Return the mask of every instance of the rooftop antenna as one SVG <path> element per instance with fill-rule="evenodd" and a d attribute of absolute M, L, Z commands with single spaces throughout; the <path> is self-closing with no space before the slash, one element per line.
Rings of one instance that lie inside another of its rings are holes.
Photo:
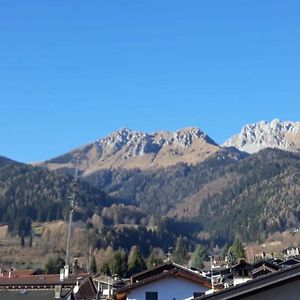
<path fill-rule="evenodd" d="M 75 204 L 76 188 L 78 181 L 79 165 L 80 159 L 80 155 L 81 154 L 77 153 L 76 160 L 76 164 L 74 176 L 72 189 L 71 194 L 68 198 L 69 202 L 69 219 L 67 237 L 67 241 L 66 254 L 64 270 L 64 277 L 68 279 L 69 273 L 69 251 L 70 245 L 71 233 L 73 217 L 73 213 L 76 205 Z"/>
<path fill-rule="evenodd" d="M 167 256 L 166 262 L 167 260 L 167 262 L 171 262 L 172 260 L 172 253 L 173 247 L 169 247 L 168 250 L 167 255 L 166 253 Z"/>

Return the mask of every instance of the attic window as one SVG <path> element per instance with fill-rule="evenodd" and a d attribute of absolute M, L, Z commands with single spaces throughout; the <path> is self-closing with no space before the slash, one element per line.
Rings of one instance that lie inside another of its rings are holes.
<path fill-rule="evenodd" d="M 158 292 L 146 292 L 146 300 L 158 300 Z"/>

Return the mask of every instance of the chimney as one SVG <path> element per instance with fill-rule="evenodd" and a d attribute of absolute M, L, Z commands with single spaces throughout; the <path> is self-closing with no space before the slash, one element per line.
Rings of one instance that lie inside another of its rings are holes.
<path fill-rule="evenodd" d="M 63 282 L 64 280 L 64 268 L 61 268 L 60 271 L 60 282 Z"/>
<path fill-rule="evenodd" d="M 69 265 L 65 265 L 64 268 L 64 278 L 68 278 L 69 274 Z"/>
<path fill-rule="evenodd" d="M 60 285 L 56 285 L 54 290 L 55 292 L 54 300 L 55 299 L 61 299 L 62 286 Z"/>

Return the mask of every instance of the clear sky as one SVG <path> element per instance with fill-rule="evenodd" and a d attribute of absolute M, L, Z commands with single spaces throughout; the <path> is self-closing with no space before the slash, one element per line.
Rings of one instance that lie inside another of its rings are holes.
<path fill-rule="evenodd" d="M 32 162 L 48 159 L 105 136 L 122 127 L 149 132 L 160 130 L 176 130 L 183 127 L 198 126 L 217 142 L 221 143 L 230 136 L 239 132 L 243 125 L 263 120 L 269 121 L 275 118 L 295 121 L 300 120 L 300 1 L 262 0 L 92 0 L 86 1 L 62 0 L 0 0 L 0 154 L 24 162 Z"/>

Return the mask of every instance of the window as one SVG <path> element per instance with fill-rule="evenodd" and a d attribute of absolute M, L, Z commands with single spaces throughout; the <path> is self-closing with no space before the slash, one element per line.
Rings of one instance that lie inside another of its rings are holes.
<path fill-rule="evenodd" d="M 146 292 L 146 300 L 158 300 L 158 292 Z"/>

